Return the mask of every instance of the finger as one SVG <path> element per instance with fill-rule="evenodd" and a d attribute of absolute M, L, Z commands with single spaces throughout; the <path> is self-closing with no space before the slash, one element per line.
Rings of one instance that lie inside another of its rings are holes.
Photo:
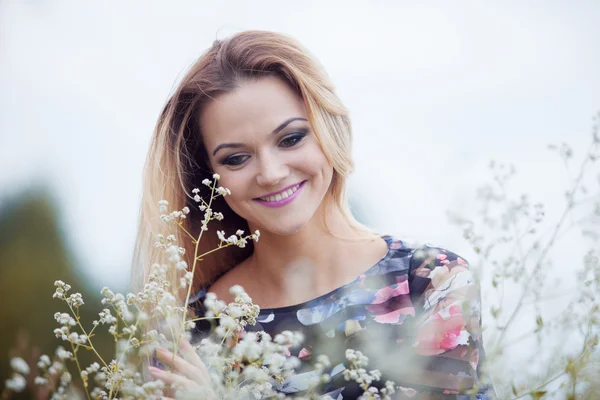
<path fill-rule="evenodd" d="M 155 367 L 149 367 L 149 371 L 154 379 L 159 379 L 167 385 L 175 385 L 188 390 L 198 385 L 181 375 L 167 371 L 165 371 Z"/>
<path fill-rule="evenodd" d="M 211 382 L 206 367 L 202 368 L 197 367 L 191 363 L 163 348 L 159 348 L 157 351 L 157 358 L 164 363 L 168 365 L 176 372 L 191 380 L 205 385 Z"/>
<path fill-rule="evenodd" d="M 184 359 L 199 368 L 206 371 L 208 374 L 208 370 L 196 350 L 186 338 L 181 336 L 179 345 L 180 351 Z"/>
<path fill-rule="evenodd" d="M 171 386 L 170 390 L 166 388 L 172 395 L 176 389 L 185 391 L 183 393 L 202 395 L 202 397 L 196 397 L 214 400 L 216 399 L 213 391 L 208 387 L 202 386 L 180 375 L 151 366 L 149 367 L 150 373 L 154 379 L 159 379 L 164 382 L 167 387 Z M 174 400 L 173 398 L 164 396 L 160 399 L 170 400 Z"/>

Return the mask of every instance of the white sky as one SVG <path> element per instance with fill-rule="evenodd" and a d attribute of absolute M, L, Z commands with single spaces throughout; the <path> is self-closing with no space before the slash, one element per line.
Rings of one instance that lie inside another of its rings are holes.
<path fill-rule="evenodd" d="M 294 35 L 322 61 L 350 111 L 354 125 L 356 170 L 351 182 L 352 196 L 359 199 L 363 214 L 379 231 L 417 238 L 446 246 L 469 259 L 473 255 L 458 229 L 447 222 L 446 209 L 472 211 L 476 184 L 489 176 L 487 166 L 490 159 L 515 163 L 520 172 L 518 190 L 528 190 L 534 199 L 548 201 L 549 211 L 558 210 L 567 175 L 557 158 L 546 149 L 546 144 L 569 141 L 580 154 L 590 137 L 591 118 L 600 106 L 600 3 L 593 1 L 426 2 L 390 1 L 307 1 L 303 2 L 189 1 L 9 1 L 0 1 L 0 195 L 12 193 L 34 181 L 44 181 L 56 191 L 64 218 L 64 227 L 78 261 L 96 286 L 124 287 L 133 246 L 139 199 L 142 164 L 156 118 L 172 87 L 189 65 L 216 39 L 244 29 L 276 30 Z"/>

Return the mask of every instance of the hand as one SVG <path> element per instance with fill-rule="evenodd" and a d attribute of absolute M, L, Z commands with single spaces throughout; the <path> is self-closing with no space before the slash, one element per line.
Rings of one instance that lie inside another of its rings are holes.
<path fill-rule="evenodd" d="M 183 336 L 180 340 L 180 352 L 181 356 L 174 354 L 168 350 L 163 348 L 157 349 L 157 358 L 162 362 L 170 366 L 173 371 L 167 371 L 151 366 L 149 369 L 153 378 L 162 380 L 168 386 L 176 386 L 187 392 L 202 392 L 208 394 L 208 399 L 216 399 L 212 386 L 208 370 L 192 345 Z"/>

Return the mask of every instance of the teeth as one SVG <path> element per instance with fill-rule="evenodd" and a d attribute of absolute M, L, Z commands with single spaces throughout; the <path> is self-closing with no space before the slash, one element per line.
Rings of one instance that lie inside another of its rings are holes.
<path fill-rule="evenodd" d="M 297 191 L 300 185 L 299 184 L 287 190 L 286 191 L 276 195 L 267 197 L 265 198 L 260 198 L 261 200 L 270 202 L 277 201 L 290 197 L 295 191 Z"/>

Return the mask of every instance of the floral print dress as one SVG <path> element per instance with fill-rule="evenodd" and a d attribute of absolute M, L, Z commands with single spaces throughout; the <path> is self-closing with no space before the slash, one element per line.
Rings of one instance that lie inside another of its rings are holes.
<path fill-rule="evenodd" d="M 316 373 L 310 364 L 317 354 L 326 354 L 332 363 L 327 371 L 330 379 L 321 392 L 335 399 L 355 399 L 363 393 L 356 382 L 346 381 L 343 376 L 346 349 L 359 350 L 370 358 L 366 370 L 377 369 L 382 373 L 381 380 L 371 385 L 382 388 L 387 380 L 395 381 L 396 388 L 395 398 L 486 399 L 496 398 L 492 386 L 484 383 L 480 369 L 484 356 L 481 333 L 481 321 L 479 288 L 466 261 L 450 251 L 430 245 L 415 247 L 391 236 L 383 236 L 388 246 L 388 252 L 382 259 L 353 281 L 326 294 L 306 302 L 288 307 L 261 309 L 256 325 L 247 327 L 247 331 L 265 331 L 273 336 L 285 330 L 301 331 L 306 339 L 299 348 L 290 348 L 290 354 L 298 357 L 302 363 L 296 374 L 283 383 L 277 390 L 288 395 L 301 395 L 308 387 L 307 383 Z M 198 293 L 190 304 L 201 316 L 205 291 Z M 199 335 L 207 332 L 209 326 L 200 324 L 196 328 Z"/>

